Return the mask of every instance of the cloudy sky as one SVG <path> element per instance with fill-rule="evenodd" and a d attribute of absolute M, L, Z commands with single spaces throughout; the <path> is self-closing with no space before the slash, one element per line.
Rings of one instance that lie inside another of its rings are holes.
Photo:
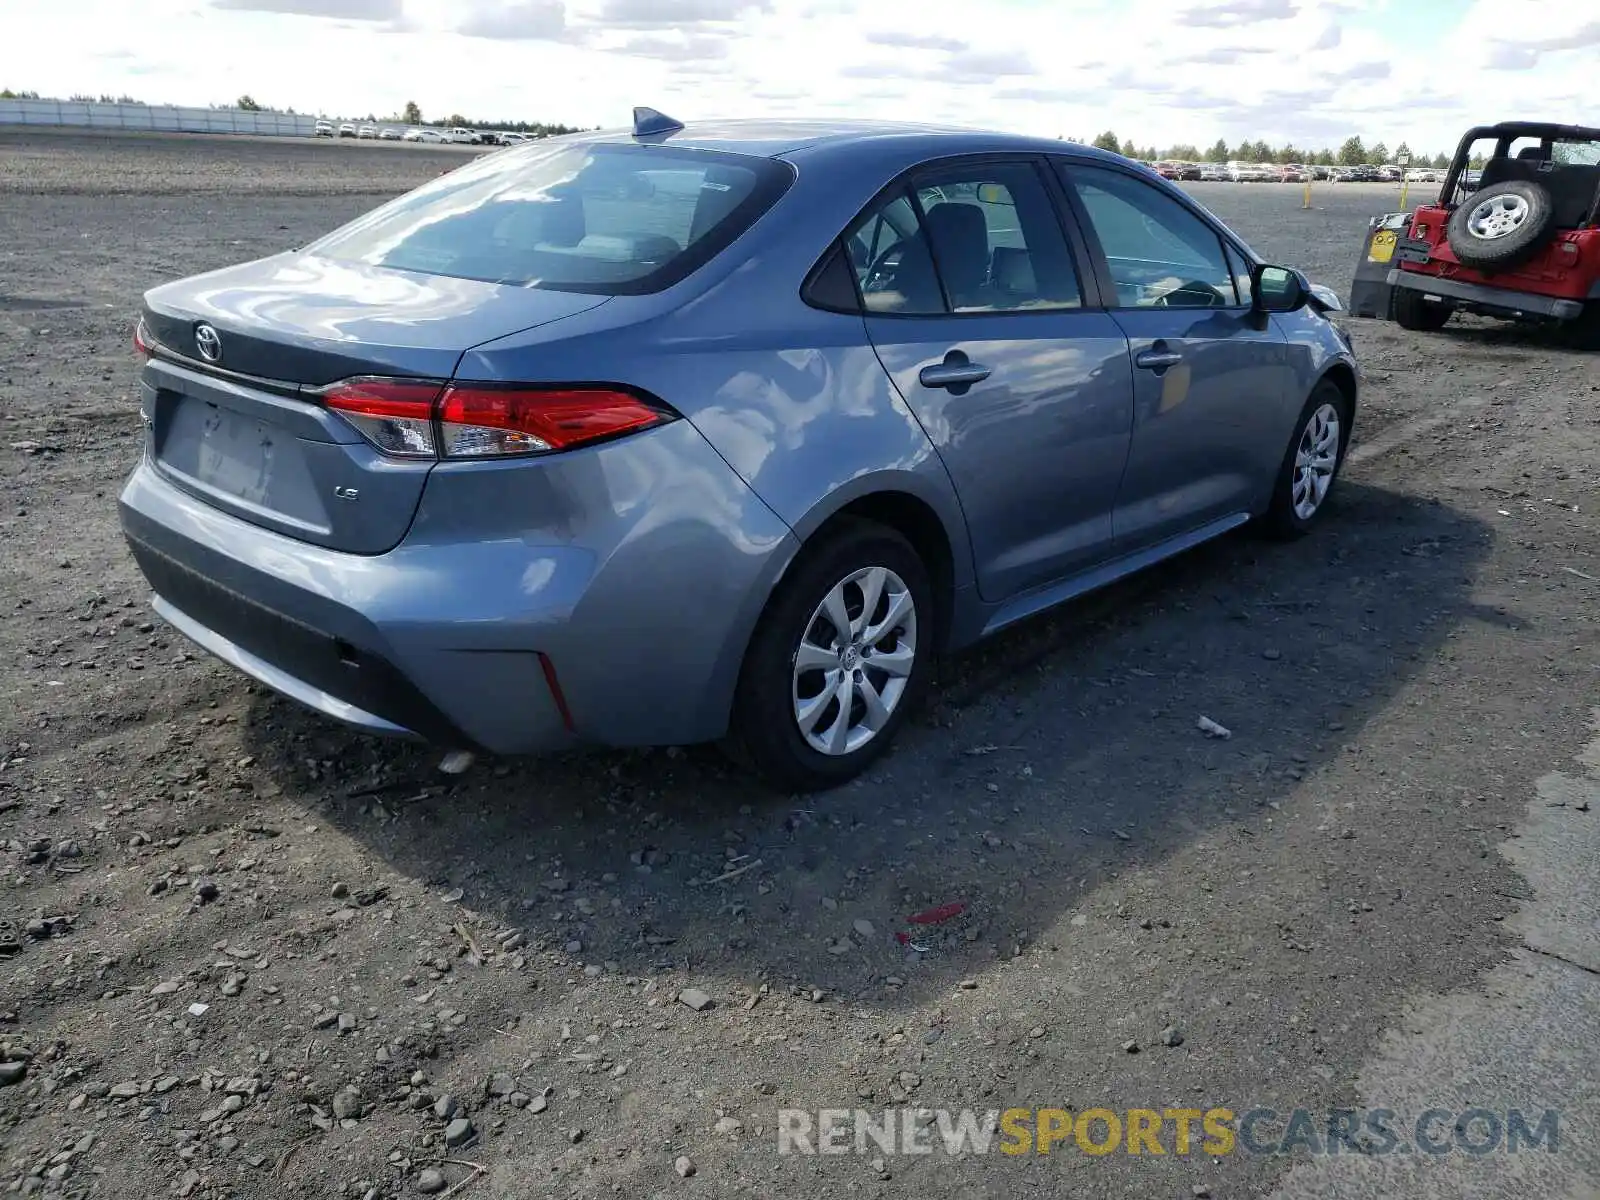
<path fill-rule="evenodd" d="M 1600 123 L 1591 80 L 1600 59 L 1600 8 L 1588 0 L 0 0 L 0 86 L 51 94 L 124 92 L 148 101 L 187 104 L 227 103 L 244 91 L 266 103 L 334 115 L 387 115 L 412 99 L 429 115 L 621 125 L 633 104 L 650 104 L 678 117 L 850 114 L 957 123 L 1087 139 L 1108 127 L 1145 145 L 1259 138 L 1317 148 L 1352 134 L 1430 151 L 1449 148 L 1466 124 L 1516 117 Z"/>

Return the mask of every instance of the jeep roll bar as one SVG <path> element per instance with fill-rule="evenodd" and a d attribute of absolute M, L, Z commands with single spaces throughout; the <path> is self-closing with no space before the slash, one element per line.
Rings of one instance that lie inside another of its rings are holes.
<path fill-rule="evenodd" d="M 1512 121 L 1471 128 L 1462 136 L 1442 184 L 1438 202 L 1441 207 L 1451 208 L 1460 178 L 1470 163 L 1472 146 L 1479 141 L 1491 139 L 1496 143 L 1493 157 L 1506 157 L 1512 143 L 1520 138 L 1536 138 L 1547 151 L 1555 141 L 1581 141 L 1600 142 L 1600 128 L 1539 122 Z M 1598 187 L 1584 224 L 1592 225 L 1600 221 L 1600 186 Z"/>

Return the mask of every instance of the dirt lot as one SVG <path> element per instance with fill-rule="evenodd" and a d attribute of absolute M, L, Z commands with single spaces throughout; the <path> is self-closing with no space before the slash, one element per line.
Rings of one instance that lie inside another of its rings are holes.
<path fill-rule="evenodd" d="M 456 162 L 449 150 L 370 145 L 0 134 L 0 1129 L 0 1188 L 104 1197 L 400 1196 L 459 1184 L 465 1196 L 1238 1196 L 1269 1194 L 1288 1163 L 1260 1156 L 779 1157 L 773 1128 L 778 1108 L 1328 1106 L 1353 1102 L 1360 1067 L 1416 999 L 1470 988 L 1512 948 L 1503 921 L 1530 891 L 1497 848 L 1518 830 L 1538 777 L 1569 762 L 1595 704 L 1600 584 L 1600 363 L 1486 322 L 1427 337 L 1355 322 L 1368 383 L 1339 510 L 1315 537 L 1284 547 L 1233 537 L 950 663 L 926 718 L 868 781 L 805 801 L 765 793 L 704 749 L 481 765 L 454 779 L 418 748 L 353 736 L 253 687 L 157 623 L 116 528 L 114 496 L 140 449 L 128 331 L 139 292 L 154 283 L 298 244 Z M 1394 188 L 1322 185 L 1308 214 L 1295 187 L 1197 184 L 1195 191 L 1261 251 L 1343 289 L 1367 215 L 1394 206 Z M 955 901 L 967 908 L 908 948 L 894 940 L 911 913 Z M 1201 713 L 1232 729 L 1231 741 L 1203 738 Z M 701 1012 L 677 999 L 686 987 L 711 997 Z"/>

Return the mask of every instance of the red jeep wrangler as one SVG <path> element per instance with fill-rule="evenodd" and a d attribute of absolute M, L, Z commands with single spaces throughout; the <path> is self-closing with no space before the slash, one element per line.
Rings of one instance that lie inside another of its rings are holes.
<path fill-rule="evenodd" d="M 1600 129 L 1530 122 L 1511 122 L 1471 129 L 1461 140 L 1436 204 L 1418 207 L 1394 244 L 1394 267 L 1388 272 L 1395 320 L 1406 329 L 1427 331 L 1440 329 L 1455 311 L 1571 325 L 1587 341 L 1600 336 Z M 1475 146 L 1493 143 L 1480 176 L 1468 170 Z"/>

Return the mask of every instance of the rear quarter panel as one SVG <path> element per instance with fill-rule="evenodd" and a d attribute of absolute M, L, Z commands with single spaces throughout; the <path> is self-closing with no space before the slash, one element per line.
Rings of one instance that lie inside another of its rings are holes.
<path fill-rule="evenodd" d="M 829 186 L 837 171 L 801 171 L 792 189 L 727 251 L 683 282 L 656 295 L 619 297 L 548 330 L 531 330 L 469 349 L 458 366 L 458 378 L 539 382 L 620 382 L 647 390 L 687 418 L 748 485 L 802 540 L 845 504 L 876 491 L 900 491 L 919 498 L 939 516 L 950 542 L 956 587 L 971 582 L 971 557 L 959 504 L 941 459 L 877 361 L 859 316 L 812 309 L 799 296 L 808 271 L 864 203 L 901 169 L 894 154 L 883 162 L 846 171 L 849 186 Z"/>

